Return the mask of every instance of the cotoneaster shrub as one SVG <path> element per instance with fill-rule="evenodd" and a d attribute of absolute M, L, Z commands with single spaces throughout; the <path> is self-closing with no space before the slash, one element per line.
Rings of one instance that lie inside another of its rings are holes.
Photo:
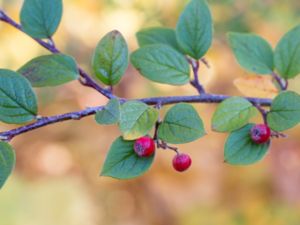
<path fill-rule="evenodd" d="M 95 122 L 101 125 L 115 124 L 119 126 L 121 135 L 113 141 L 101 170 L 101 175 L 122 179 L 134 178 L 143 174 L 149 169 L 155 158 L 155 151 L 162 149 L 174 150 L 173 168 L 181 172 L 191 167 L 192 159 L 185 153 L 181 153 L 175 145 L 194 141 L 206 135 L 201 117 L 190 103 L 220 103 L 212 116 L 212 129 L 217 132 L 225 132 L 229 134 L 224 149 L 224 162 L 235 165 L 245 165 L 252 164 L 262 159 L 270 148 L 271 138 L 285 136 L 282 132 L 295 126 L 300 122 L 300 96 L 296 93 L 288 90 L 288 80 L 297 76 L 300 72 L 300 26 L 296 26 L 285 34 L 274 49 L 261 37 L 255 34 L 235 33 L 231 31 L 228 35 L 228 42 L 239 64 L 247 71 L 263 76 L 270 76 L 278 88 L 278 95 L 273 99 L 230 96 L 207 93 L 199 80 L 199 65 L 208 65 L 204 57 L 211 46 L 213 35 L 213 25 L 210 11 L 206 0 L 191 0 L 187 5 L 178 19 L 176 28 L 157 27 L 144 29 L 137 33 L 139 49 L 129 54 L 126 41 L 119 31 L 110 31 L 101 39 L 95 48 L 91 63 L 94 74 L 93 78 L 80 68 L 74 58 L 60 52 L 52 38 L 58 27 L 63 14 L 62 0 L 25 0 L 20 13 L 21 24 L 17 23 L 2 10 L 0 10 L 0 20 L 28 35 L 53 54 L 35 57 L 20 67 L 16 72 L 6 68 L 0 69 L 0 121 L 11 124 L 21 124 L 18 128 L 0 133 L 0 187 L 2 187 L 14 168 L 15 162 L 15 151 L 8 142 L 20 134 L 54 123 L 70 120 L 77 120 L 86 116 L 95 115 Z M 37 98 L 32 87 L 40 88 L 61 85 L 77 79 L 80 84 L 94 89 L 109 99 L 108 105 L 92 107 L 79 111 L 52 116 L 39 116 L 38 111 Z M 199 95 L 185 96 L 154 97 L 130 100 L 114 95 L 112 87 L 120 82 L 130 62 L 146 79 L 163 84 L 179 86 L 190 83 L 197 91 Z M 251 119 L 260 112 L 263 124 L 252 124 Z M 161 108 L 169 104 L 173 105 L 164 115 L 160 112 Z"/>

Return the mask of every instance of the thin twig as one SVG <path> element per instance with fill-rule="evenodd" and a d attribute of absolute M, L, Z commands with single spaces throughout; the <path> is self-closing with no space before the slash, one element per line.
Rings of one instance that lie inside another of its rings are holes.
<path fill-rule="evenodd" d="M 27 125 L 19 127 L 18 128 L 3 132 L 0 133 L 0 139 L 3 141 L 9 141 L 16 136 L 36 129 L 42 127 L 52 124 L 68 120 L 78 120 L 84 117 L 94 114 L 98 111 L 103 109 L 105 107 L 103 106 L 97 106 L 99 107 L 94 107 L 88 108 L 84 110 L 73 112 L 58 115 L 46 117 L 42 117 L 37 120 L 37 121 Z"/>
<path fill-rule="evenodd" d="M 113 93 L 114 89 L 114 86 L 112 85 L 110 85 L 108 89 L 109 92 Z"/>
<path fill-rule="evenodd" d="M 162 122 L 159 114 L 158 117 L 158 118 L 155 124 L 155 128 L 153 138 L 157 145 L 157 146 L 159 145 L 158 134 L 158 130 L 159 126 Z M 154 105 L 154 109 L 155 108 L 159 110 L 160 110 L 162 106 L 161 102 L 158 102 L 158 103 Z"/>
<path fill-rule="evenodd" d="M 160 148 L 166 150 L 168 149 L 174 151 L 178 154 L 179 154 L 178 149 L 177 147 L 171 146 L 166 143 L 167 142 L 157 140 L 157 148 Z"/>
<path fill-rule="evenodd" d="M 261 114 L 263 118 L 264 124 L 267 124 L 267 117 L 268 111 L 267 111 L 264 109 L 258 104 L 254 105 L 258 110 Z"/>
<path fill-rule="evenodd" d="M 209 70 L 210 66 L 208 62 L 205 58 L 201 58 L 200 60 Z"/>
<path fill-rule="evenodd" d="M 161 123 L 161 121 L 159 120 L 157 121 L 156 121 L 155 125 L 155 129 L 154 133 L 153 140 L 156 141 L 156 144 L 159 145 L 159 141 L 157 136 L 158 134 L 158 128 Z"/>
<path fill-rule="evenodd" d="M 275 79 L 281 90 L 287 90 L 288 86 L 288 81 L 280 77 L 277 73 L 273 72 L 271 73 L 273 74 L 271 74 L 274 79 Z"/>
<path fill-rule="evenodd" d="M 35 129 L 46 126 L 50 124 L 56 123 L 68 120 L 74 120 L 74 119 L 78 120 L 87 116 L 95 114 L 99 110 L 101 110 L 104 106 L 100 106 L 96 107 L 92 107 L 84 110 L 58 115 L 47 117 L 42 117 L 37 121 L 27 125 L 22 126 L 18 128 L 3 132 L 0 133 L 0 139 L 8 141 L 17 136 Z M 186 96 L 178 96 L 160 97 L 137 99 L 132 99 L 134 100 L 143 102 L 149 105 L 162 105 L 173 104 L 182 102 L 193 103 L 219 103 L 232 96 L 222 95 L 204 94 L 206 95 Z M 271 105 L 272 101 L 271 99 L 255 98 L 246 98 L 255 105 L 267 106 Z M 121 99 L 123 103 L 129 100 Z"/>
<path fill-rule="evenodd" d="M 110 99 L 115 97 L 110 91 L 103 88 L 86 73 L 82 68 L 78 67 L 78 70 L 81 77 L 79 81 L 82 85 L 89 87 L 90 87 L 96 90 L 106 97 Z M 56 48 L 56 47 L 52 39 L 49 39 L 48 42 L 40 39 L 30 37 L 33 39 L 39 44 L 46 49 L 55 54 L 60 53 L 60 50 Z M 0 10 L 0 21 L 2 21 L 10 25 L 27 35 L 22 28 L 21 25 L 16 22 L 11 18 L 2 10 Z"/>
<path fill-rule="evenodd" d="M 199 80 L 199 74 L 198 76 L 199 66 L 200 66 L 199 61 L 193 60 L 194 59 L 189 59 L 188 61 L 192 67 L 193 75 L 194 75 L 194 79 L 191 81 L 190 82 L 191 85 L 196 88 L 199 94 L 205 94 L 205 90 L 203 86 L 201 84 Z"/>
<path fill-rule="evenodd" d="M 173 96 L 155 97 L 139 99 L 135 99 L 143 102 L 149 105 L 156 105 L 159 101 L 161 105 L 173 104 L 182 102 L 191 103 L 219 103 L 233 96 L 224 95 L 208 94 L 202 94 L 204 95 L 183 96 Z M 246 97 L 247 100 L 256 105 L 265 106 L 270 106 L 272 102 L 272 100 L 271 99 L 263 98 L 258 98 Z"/>
<path fill-rule="evenodd" d="M 271 137 L 276 138 L 286 138 L 289 137 L 285 134 L 280 132 L 274 131 L 271 132 Z"/>
<path fill-rule="evenodd" d="M 190 62 L 193 68 L 194 77 L 194 81 L 191 82 L 201 95 L 191 96 L 172 96 L 158 97 L 138 99 L 133 99 L 135 100 L 143 102 L 149 105 L 155 105 L 160 107 L 164 105 L 178 103 L 182 102 L 193 103 L 219 103 L 232 96 L 222 95 L 206 94 L 204 89 L 200 83 L 198 77 L 199 62 L 191 61 Z M 79 111 L 62 114 L 53 116 L 45 117 L 41 117 L 36 121 L 30 124 L 25 125 L 11 130 L 0 133 L 0 140 L 8 141 L 15 137 L 19 135 L 36 129 L 42 127 L 52 124 L 68 120 L 78 120 L 87 116 L 95 114 L 98 110 L 102 110 L 103 106 L 89 108 Z M 79 78 L 79 82 L 84 85 L 92 88 L 96 90 L 108 98 L 117 98 L 110 91 L 105 89 L 100 86 L 82 69 L 78 66 L 79 73 L 81 77 Z M 49 39 L 49 43 L 40 39 L 32 38 L 39 44 L 53 53 L 61 53 L 56 47 L 52 39 Z M 21 25 L 17 23 L 8 16 L 0 9 L 0 20 L 8 24 L 25 33 L 22 29 Z M 264 106 L 270 106 L 272 102 L 272 99 L 258 98 L 246 98 L 255 105 Z M 128 101 L 128 99 L 120 98 L 121 103 Z M 174 147 L 168 146 L 168 148 L 175 150 Z"/>

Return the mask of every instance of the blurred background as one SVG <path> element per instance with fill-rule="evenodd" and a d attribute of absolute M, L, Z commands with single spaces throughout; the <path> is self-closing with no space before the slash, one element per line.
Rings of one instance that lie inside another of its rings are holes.
<path fill-rule="evenodd" d="M 69 121 L 45 127 L 17 137 L 12 142 L 17 154 L 17 163 L 15 171 L 0 193 L 0 225 L 141 225 L 255 225 L 300 225 L 300 127 L 287 131 L 288 139 L 274 140 L 266 158 L 257 164 L 245 167 L 231 166 L 223 163 L 223 147 L 227 135 L 212 132 L 210 128 L 210 120 L 216 105 L 199 104 L 195 106 L 204 120 L 208 135 L 192 144 L 179 145 L 180 151 L 189 153 L 192 157 L 193 165 L 186 173 L 178 173 L 173 170 L 171 162 L 173 155 L 172 151 L 159 150 L 151 169 L 142 177 L 126 182 L 98 176 L 111 142 L 120 134 L 116 126 L 100 126 L 95 123 L 93 116 L 79 121 Z M 208 69 L 203 66 L 200 71 L 202 81 L 209 92 L 236 95 L 250 95 L 262 97 L 274 97 L 276 90 L 268 77 L 259 78 L 242 70 L 235 60 L 226 40 L 226 33 L 230 31 L 255 32 L 267 39 L 274 47 L 283 34 L 300 22 L 300 2 L 296 0 L 284 1 L 262 0 L 208 0 L 215 24 L 214 42 L 206 58 L 212 68 Z M 89 72 L 92 52 L 100 38 L 108 32 L 114 29 L 120 30 L 127 40 L 131 51 L 137 48 L 135 33 L 142 28 L 153 26 L 162 26 L 175 27 L 177 19 L 188 0 L 64 0 L 64 15 L 58 31 L 54 37 L 58 47 L 64 52 L 75 57 L 80 65 Z M 92 89 L 86 88 L 75 81 L 66 85 L 53 88 L 36 89 L 39 100 L 39 113 L 44 116 L 58 114 L 98 105 L 105 104 L 107 100 Z M 7 25 L 0 23 L 0 68 L 17 69 L 31 58 L 48 53 L 28 37 Z M 198 94 L 189 85 L 178 87 L 155 84 L 144 79 L 130 66 L 123 80 L 114 90 L 118 96 L 130 98 L 170 95 L 183 95 Z M 0 0 L 0 6 L 11 16 L 19 22 L 18 16 L 23 0 Z M 300 92 L 300 77 L 290 81 L 290 89 Z M 0 130 L 7 130 L 15 126 L 0 124 Z M 262 121 L 258 116 L 255 121 Z"/>

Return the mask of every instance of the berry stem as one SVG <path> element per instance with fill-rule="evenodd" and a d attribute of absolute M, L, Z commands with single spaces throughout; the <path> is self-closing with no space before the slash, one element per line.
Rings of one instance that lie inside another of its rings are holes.
<path fill-rule="evenodd" d="M 161 123 L 161 121 L 159 120 L 157 121 L 156 121 L 155 125 L 155 129 L 153 138 L 156 142 L 158 146 L 158 137 L 157 136 L 158 128 Z"/>
<path fill-rule="evenodd" d="M 178 149 L 177 147 L 171 146 L 166 143 L 167 142 L 157 140 L 157 148 L 161 148 L 165 150 L 167 150 L 167 149 L 175 151 L 177 154 L 177 155 L 179 154 Z"/>
<path fill-rule="evenodd" d="M 263 119 L 264 124 L 267 125 L 267 117 L 268 111 L 264 109 L 259 105 L 255 105 L 255 106 L 261 114 Z"/>
<path fill-rule="evenodd" d="M 280 138 L 286 138 L 289 137 L 285 134 L 280 132 L 274 131 L 272 129 L 271 133 L 271 137 Z"/>

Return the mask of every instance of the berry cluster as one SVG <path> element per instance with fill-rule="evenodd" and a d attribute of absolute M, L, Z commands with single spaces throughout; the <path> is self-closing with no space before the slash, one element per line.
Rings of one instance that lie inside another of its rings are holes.
<path fill-rule="evenodd" d="M 149 136 L 144 136 L 135 140 L 134 146 L 134 150 L 136 154 L 140 157 L 148 157 L 152 156 L 155 152 L 156 147 L 155 146 L 155 141 Z M 271 130 L 267 124 L 256 124 L 251 128 L 250 135 L 253 142 L 257 144 L 261 144 L 266 143 L 270 140 L 271 134 Z M 173 167 L 176 171 L 181 172 L 182 172 L 188 169 L 191 165 L 192 161 L 189 155 L 188 154 L 180 153 L 176 150 L 176 154 L 174 157 L 172 161 Z"/>
<path fill-rule="evenodd" d="M 136 154 L 140 157 L 149 157 L 154 154 L 155 150 L 155 141 L 149 136 L 144 136 L 137 139 L 134 144 L 134 150 Z M 176 154 L 174 157 L 172 162 L 173 166 L 174 169 L 179 172 L 182 172 L 188 169 L 191 165 L 192 161 L 189 155 L 181 153 L 178 153 L 176 150 Z"/>

